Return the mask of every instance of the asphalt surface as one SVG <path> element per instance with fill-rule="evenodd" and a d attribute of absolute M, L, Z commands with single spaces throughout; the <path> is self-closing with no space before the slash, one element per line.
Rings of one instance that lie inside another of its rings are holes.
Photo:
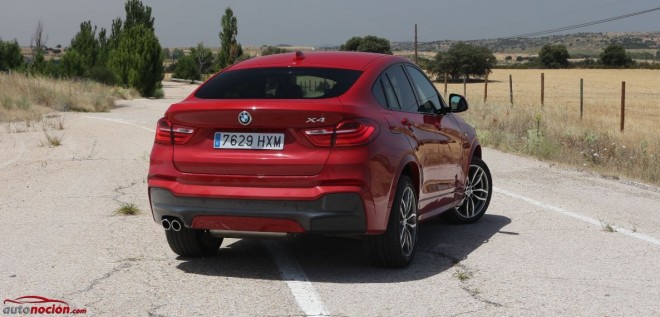
<path fill-rule="evenodd" d="M 170 103 L 182 99 L 192 87 L 168 82 L 165 88 L 168 99 L 123 101 L 109 113 L 64 113 L 40 123 L 0 125 L 0 298 L 4 300 L 30 295 L 66 301 L 72 308 L 86 308 L 88 316 L 289 316 L 312 315 L 353 316 L 424 316 L 491 315 L 660 316 L 660 189 L 628 181 L 607 179 L 592 174 L 486 149 L 483 156 L 492 171 L 495 191 L 488 213 L 476 225 L 456 226 L 436 220 L 421 225 L 417 257 L 407 269 L 395 270 L 371 267 L 364 257 L 360 240 L 313 238 L 269 241 L 226 239 L 217 256 L 203 259 L 180 259 L 169 250 L 162 228 L 153 222 L 148 204 L 146 178 L 155 124 Z M 135 203 L 142 212 L 135 216 L 118 215 L 114 211 L 123 203 Z M 62 146 L 53 147 L 47 144 L 45 133 L 62 139 Z M 5 301 L 1 309 L 16 306 Z M 52 128 L 62 121 L 64 130 Z"/>

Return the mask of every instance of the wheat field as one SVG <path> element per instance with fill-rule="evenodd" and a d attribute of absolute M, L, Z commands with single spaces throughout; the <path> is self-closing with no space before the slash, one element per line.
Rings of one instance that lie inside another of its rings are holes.
<path fill-rule="evenodd" d="M 470 110 L 463 115 L 478 130 L 483 143 L 503 150 L 531 155 L 549 160 L 592 169 L 613 177 L 623 176 L 660 185 L 660 70 L 505 70 L 497 69 L 489 77 L 487 100 L 484 104 L 485 86 L 483 82 L 465 84 L 465 93 L 470 103 Z M 625 81 L 625 130 L 620 132 L 622 81 Z M 447 93 L 464 94 L 464 84 L 447 85 Z M 580 79 L 584 80 L 583 118 L 580 118 Z M 543 106 L 541 102 L 541 76 L 544 72 L 545 91 Z M 510 103 L 509 75 L 513 81 L 513 104 Z M 437 83 L 438 89 L 444 93 L 444 83 Z"/>

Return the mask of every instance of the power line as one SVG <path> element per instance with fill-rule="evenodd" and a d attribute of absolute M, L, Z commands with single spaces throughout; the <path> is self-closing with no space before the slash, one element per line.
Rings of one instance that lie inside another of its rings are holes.
<path fill-rule="evenodd" d="M 564 31 L 571 30 L 604 23 L 614 21 L 631 17 L 660 10 L 660 7 L 650 9 L 646 10 L 627 14 L 609 18 L 594 21 L 563 27 L 542 31 L 522 34 L 514 36 L 499 38 L 502 39 L 510 39 L 524 37 L 531 37 L 556 33 Z"/>

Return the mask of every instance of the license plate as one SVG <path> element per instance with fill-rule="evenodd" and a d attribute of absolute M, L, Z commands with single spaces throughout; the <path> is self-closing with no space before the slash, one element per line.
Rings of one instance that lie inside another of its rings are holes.
<path fill-rule="evenodd" d="M 214 143 L 213 147 L 216 149 L 241 149 L 264 150 L 283 150 L 284 144 L 284 134 L 280 133 L 240 133 L 216 132 L 214 136 Z"/>

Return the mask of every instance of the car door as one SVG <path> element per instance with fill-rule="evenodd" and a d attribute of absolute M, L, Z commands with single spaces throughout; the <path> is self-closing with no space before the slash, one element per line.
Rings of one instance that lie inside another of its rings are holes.
<path fill-rule="evenodd" d="M 387 69 L 380 79 L 389 108 L 393 110 L 393 114 L 398 122 L 402 125 L 401 131 L 406 134 L 412 149 L 421 167 L 422 173 L 418 207 L 421 214 L 437 209 L 441 197 L 451 191 L 446 184 L 448 180 L 443 180 L 442 162 L 441 160 L 445 137 L 440 134 L 440 130 L 435 126 L 437 119 L 435 114 L 420 111 L 419 102 L 412 85 L 402 65 L 396 65 Z"/>
<path fill-rule="evenodd" d="M 464 162 L 464 154 L 463 145 L 468 144 L 466 138 L 459 126 L 452 113 L 441 111 L 441 107 L 446 107 L 435 87 L 426 76 L 417 68 L 411 65 L 405 65 L 405 69 L 409 77 L 417 97 L 419 106 L 418 111 L 424 114 L 424 122 L 433 129 L 437 138 L 437 142 L 439 145 L 439 156 L 437 166 L 438 170 L 436 173 L 438 178 L 434 184 L 437 188 L 437 192 L 441 195 L 439 203 L 440 211 L 455 200 L 455 194 L 463 188 L 465 179 Z"/>

